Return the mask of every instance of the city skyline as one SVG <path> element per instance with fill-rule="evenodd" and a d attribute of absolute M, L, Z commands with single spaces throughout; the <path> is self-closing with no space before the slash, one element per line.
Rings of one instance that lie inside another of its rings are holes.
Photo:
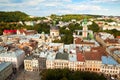
<path fill-rule="evenodd" d="M 61 15 L 64 14 L 90 14 L 101 15 L 116 16 L 120 16 L 120 0 L 34 0 L 36 1 L 30 0 L 0 0 L 0 11 L 21 11 L 26 13 L 30 15 L 37 16 L 47 16 L 53 14 Z"/>

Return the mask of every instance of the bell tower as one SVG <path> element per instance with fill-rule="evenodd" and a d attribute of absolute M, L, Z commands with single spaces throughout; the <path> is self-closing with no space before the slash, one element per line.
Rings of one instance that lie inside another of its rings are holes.
<path fill-rule="evenodd" d="M 83 38 L 87 38 L 88 34 L 88 29 L 87 24 L 87 20 L 86 17 L 83 21 L 82 26 L 83 26 L 82 31 L 83 29 L 82 36 Z"/>

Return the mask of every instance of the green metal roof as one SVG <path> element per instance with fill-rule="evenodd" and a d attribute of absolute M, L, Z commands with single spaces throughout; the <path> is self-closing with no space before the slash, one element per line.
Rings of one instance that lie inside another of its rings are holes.
<path fill-rule="evenodd" d="M 56 59 L 59 59 L 68 60 L 68 53 L 57 53 L 56 55 Z"/>

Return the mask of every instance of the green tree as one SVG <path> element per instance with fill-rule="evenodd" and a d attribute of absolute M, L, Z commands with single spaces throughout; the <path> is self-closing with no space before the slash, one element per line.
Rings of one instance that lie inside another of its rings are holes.
<path fill-rule="evenodd" d="M 93 31 L 94 32 L 98 32 L 100 30 L 98 24 L 97 25 L 94 21 L 93 24 L 88 26 L 88 29 Z"/>
<path fill-rule="evenodd" d="M 62 80 L 69 80 L 65 77 L 61 78 L 63 79 L 59 79 Z"/>
<path fill-rule="evenodd" d="M 50 69 L 42 71 L 41 76 L 42 76 L 42 80 L 107 80 L 102 73 L 100 76 L 100 74 L 93 72 L 89 72 L 83 71 L 85 72 L 79 71 L 72 71 L 68 69 Z"/>

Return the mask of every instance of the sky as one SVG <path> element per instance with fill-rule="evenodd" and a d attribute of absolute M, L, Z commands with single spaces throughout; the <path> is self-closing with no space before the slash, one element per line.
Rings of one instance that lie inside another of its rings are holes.
<path fill-rule="evenodd" d="M 90 14 L 101 15 L 116 16 L 120 16 L 120 0 L 0 0 L 0 11 L 21 11 L 27 13 L 28 15 L 37 16 L 48 16 L 52 14 L 62 15 L 67 14 Z"/>

